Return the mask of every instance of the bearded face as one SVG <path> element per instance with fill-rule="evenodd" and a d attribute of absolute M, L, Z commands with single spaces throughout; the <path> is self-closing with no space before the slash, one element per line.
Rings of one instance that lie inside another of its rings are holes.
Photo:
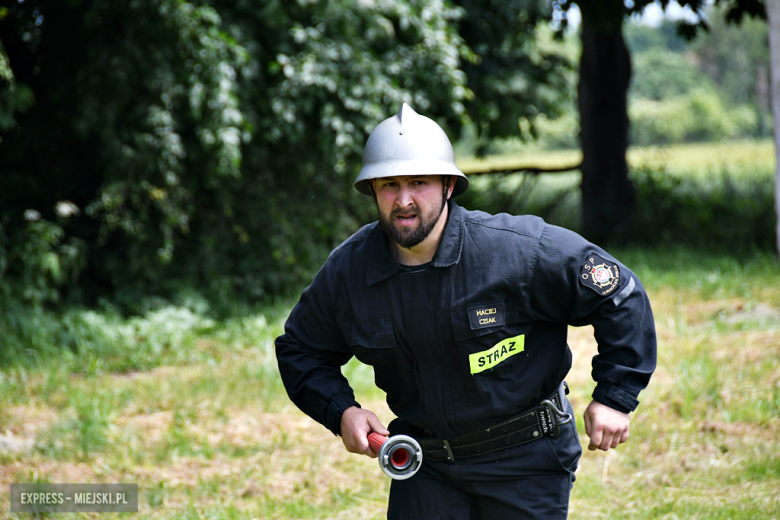
<path fill-rule="evenodd" d="M 409 177 L 377 179 L 374 185 L 377 196 L 377 204 L 379 225 L 391 239 L 400 247 L 410 249 L 424 241 L 430 234 L 438 222 L 446 204 L 449 182 L 444 182 L 440 176 L 423 176 L 421 177 Z"/>

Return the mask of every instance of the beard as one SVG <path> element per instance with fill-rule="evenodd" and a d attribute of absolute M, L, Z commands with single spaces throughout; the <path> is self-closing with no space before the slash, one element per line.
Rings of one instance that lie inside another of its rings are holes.
<path fill-rule="evenodd" d="M 437 223 L 445 206 L 443 205 L 438 213 L 432 212 L 428 215 L 423 215 L 417 207 L 403 210 L 399 209 L 393 210 L 390 215 L 386 217 L 380 210 L 378 220 L 379 226 L 387 235 L 387 236 L 402 248 L 410 249 L 419 244 L 427 238 Z M 402 214 L 410 214 L 413 213 L 418 217 L 419 221 L 418 225 L 414 228 L 403 228 L 395 225 L 396 217 Z"/>

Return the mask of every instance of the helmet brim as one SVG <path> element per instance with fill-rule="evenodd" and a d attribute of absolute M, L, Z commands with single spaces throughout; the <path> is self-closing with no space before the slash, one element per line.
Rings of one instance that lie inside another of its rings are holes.
<path fill-rule="evenodd" d="M 465 174 L 458 169 L 455 165 L 444 163 L 440 161 L 399 161 L 376 164 L 365 165 L 354 183 L 354 187 L 360 192 L 371 196 L 373 192 L 369 182 L 371 179 L 406 176 L 421 176 L 425 175 L 452 176 L 456 177 L 455 186 L 451 197 L 455 197 L 466 191 L 469 186 L 469 181 Z"/>

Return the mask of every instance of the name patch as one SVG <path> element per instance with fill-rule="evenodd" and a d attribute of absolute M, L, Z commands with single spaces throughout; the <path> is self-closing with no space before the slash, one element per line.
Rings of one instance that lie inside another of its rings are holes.
<path fill-rule="evenodd" d="M 501 326 L 505 325 L 504 307 L 502 303 L 498 303 L 493 305 L 470 308 L 469 307 L 468 312 L 470 327 L 473 330 L 490 327 Z"/>
<path fill-rule="evenodd" d="M 469 355 L 470 371 L 472 375 L 491 369 L 507 359 L 524 351 L 524 335 L 520 335 L 503 340 L 487 350 Z"/>

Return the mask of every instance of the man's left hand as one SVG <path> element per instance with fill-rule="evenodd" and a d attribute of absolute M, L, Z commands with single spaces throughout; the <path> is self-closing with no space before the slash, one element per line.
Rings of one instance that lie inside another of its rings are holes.
<path fill-rule="evenodd" d="M 594 400 L 589 405 L 584 413 L 584 421 L 586 432 L 590 438 L 588 449 L 592 451 L 599 449 L 607 451 L 611 448 L 615 448 L 620 444 L 625 442 L 629 439 L 630 421 L 629 414 L 613 409 Z"/>

